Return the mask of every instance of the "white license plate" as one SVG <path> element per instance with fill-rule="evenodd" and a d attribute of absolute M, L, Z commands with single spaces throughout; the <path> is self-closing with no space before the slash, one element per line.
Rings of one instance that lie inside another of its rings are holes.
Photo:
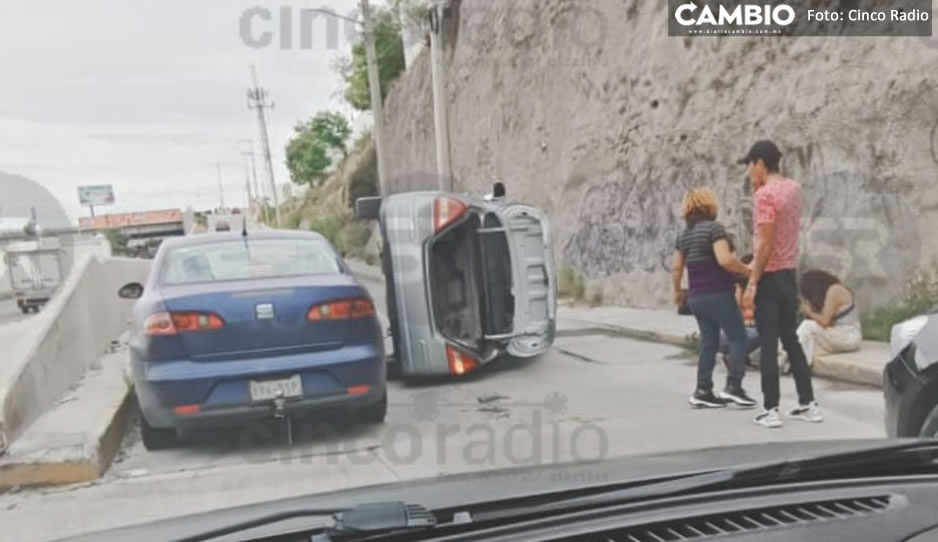
<path fill-rule="evenodd" d="M 275 399 L 279 397 L 288 398 L 303 396 L 302 381 L 300 375 L 296 375 L 286 379 L 255 381 L 250 381 L 250 393 L 252 401 L 266 401 Z"/>

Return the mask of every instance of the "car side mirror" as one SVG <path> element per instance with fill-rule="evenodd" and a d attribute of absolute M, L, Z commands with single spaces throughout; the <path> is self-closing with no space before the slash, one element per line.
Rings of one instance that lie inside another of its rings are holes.
<path fill-rule="evenodd" d="M 356 218 L 363 220 L 375 220 L 379 219 L 382 200 L 382 197 L 362 197 L 355 200 L 355 212 Z"/>
<path fill-rule="evenodd" d="M 121 287 L 118 292 L 118 297 L 126 299 L 138 299 L 143 295 L 144 287 L 140 283 L 132 282 Z"/>

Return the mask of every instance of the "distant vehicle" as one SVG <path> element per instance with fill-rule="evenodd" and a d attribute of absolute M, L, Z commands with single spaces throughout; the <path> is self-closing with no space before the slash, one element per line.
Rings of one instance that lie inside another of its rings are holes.
<path fill-rule="evenodd" d="M 120 289 L 120 297 L 137 300 L 133 309 L 130 351 L 132 373 L 140 409 L 143 443 L 148 450 L 171 447 L 179 442 L 179 430 L 202 426 L 240 425 L 250 420 L 278 417 L 303 417 L 321 411 L 352 412 L 358 421 L 379 423 L 385 418 L 387 406 L 383 336 L 372 299 L 325 238 L 315 233 L 270 230 L 244 237 L 239 233 L 217 233 L 167 239 L 160 246 L 146 285 L 131 282 Z"/>
<path fill-rule="evenodd" d="M 61 284 L 65 274 L 64 263 L 65 254 L 57 238 L 45 238 L 14 243 L 7 246 L 4 259 L 11 282 L 12 291 L 18 307 L 23 313 L 38 312 L 49 300 Z"/>
<path fill-rule="evenodd" d="M 384 198 L 360 198 L 356 203 L 356 215 L 364 219 L 379 219 L 382 251 L 382 268 L 387 284 L 386 292 L 394 355 L 402 376 L 441 375 L 463 375 L 502 356 L 534 357 L 550 349 L 555 335 L 556 285 L 549 225 L 546 215 L 535 207 L 505 201 L 503 186 L 496 197 L 488 198 L 437 192 L 398 193 Z"/>
<path fill-rule="evenodd" d="M 938 306 L 928 313 L 897 324 L 891 329 L 890 346 L 892 358 L 884 370 L 884 391 L 886 411 L 886 434 L 891 437 L 938 437 Z"/>
<path fill-rule="evenodd" d="M 226 232 L 231 230 L 231 228 L 229 223 L 225 221 L 219 221 L 216 223 L 215 230 L 217 232 Z"/>

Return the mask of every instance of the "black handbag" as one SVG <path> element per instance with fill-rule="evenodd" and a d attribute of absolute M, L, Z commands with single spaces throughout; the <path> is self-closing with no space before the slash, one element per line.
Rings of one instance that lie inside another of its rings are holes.
<path fill-rule="evenodd" d="M 686 289 L 683 289 L 683 301 L 679 307 L 677 311 L 679 315 L 693 315 L 689 305 L 687 291 Z"/>

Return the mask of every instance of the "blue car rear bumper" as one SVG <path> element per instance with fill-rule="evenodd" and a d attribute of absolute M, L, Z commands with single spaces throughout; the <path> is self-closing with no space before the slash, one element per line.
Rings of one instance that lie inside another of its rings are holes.
<path fill-rule="evenodd" d="M 299 376 L 302 382 L 303 396 L 286 399 L 284 410 L 292 415 L 309 416 L 320 410 L 343 409 L 353 410 L 375 404 L 386 396 L 386 366 L 382 348 L 371 345 L 352 345 L 333 350 L 282 356 L 224 361 L 198 361 L 185 360 L 145 363 L 132 352 L 132 363 L 136 392 L 143 415 L 151 426 L 162 428 L 176 427 L 238 425 L 252 420 L 273 417 L 275 413 L 273 401 L 252 402 L 250 392 L 250 382 Z M 176 412 L 176 407 L 198 405 L 197 410 L 190 408 L 187 413 Z"/>

